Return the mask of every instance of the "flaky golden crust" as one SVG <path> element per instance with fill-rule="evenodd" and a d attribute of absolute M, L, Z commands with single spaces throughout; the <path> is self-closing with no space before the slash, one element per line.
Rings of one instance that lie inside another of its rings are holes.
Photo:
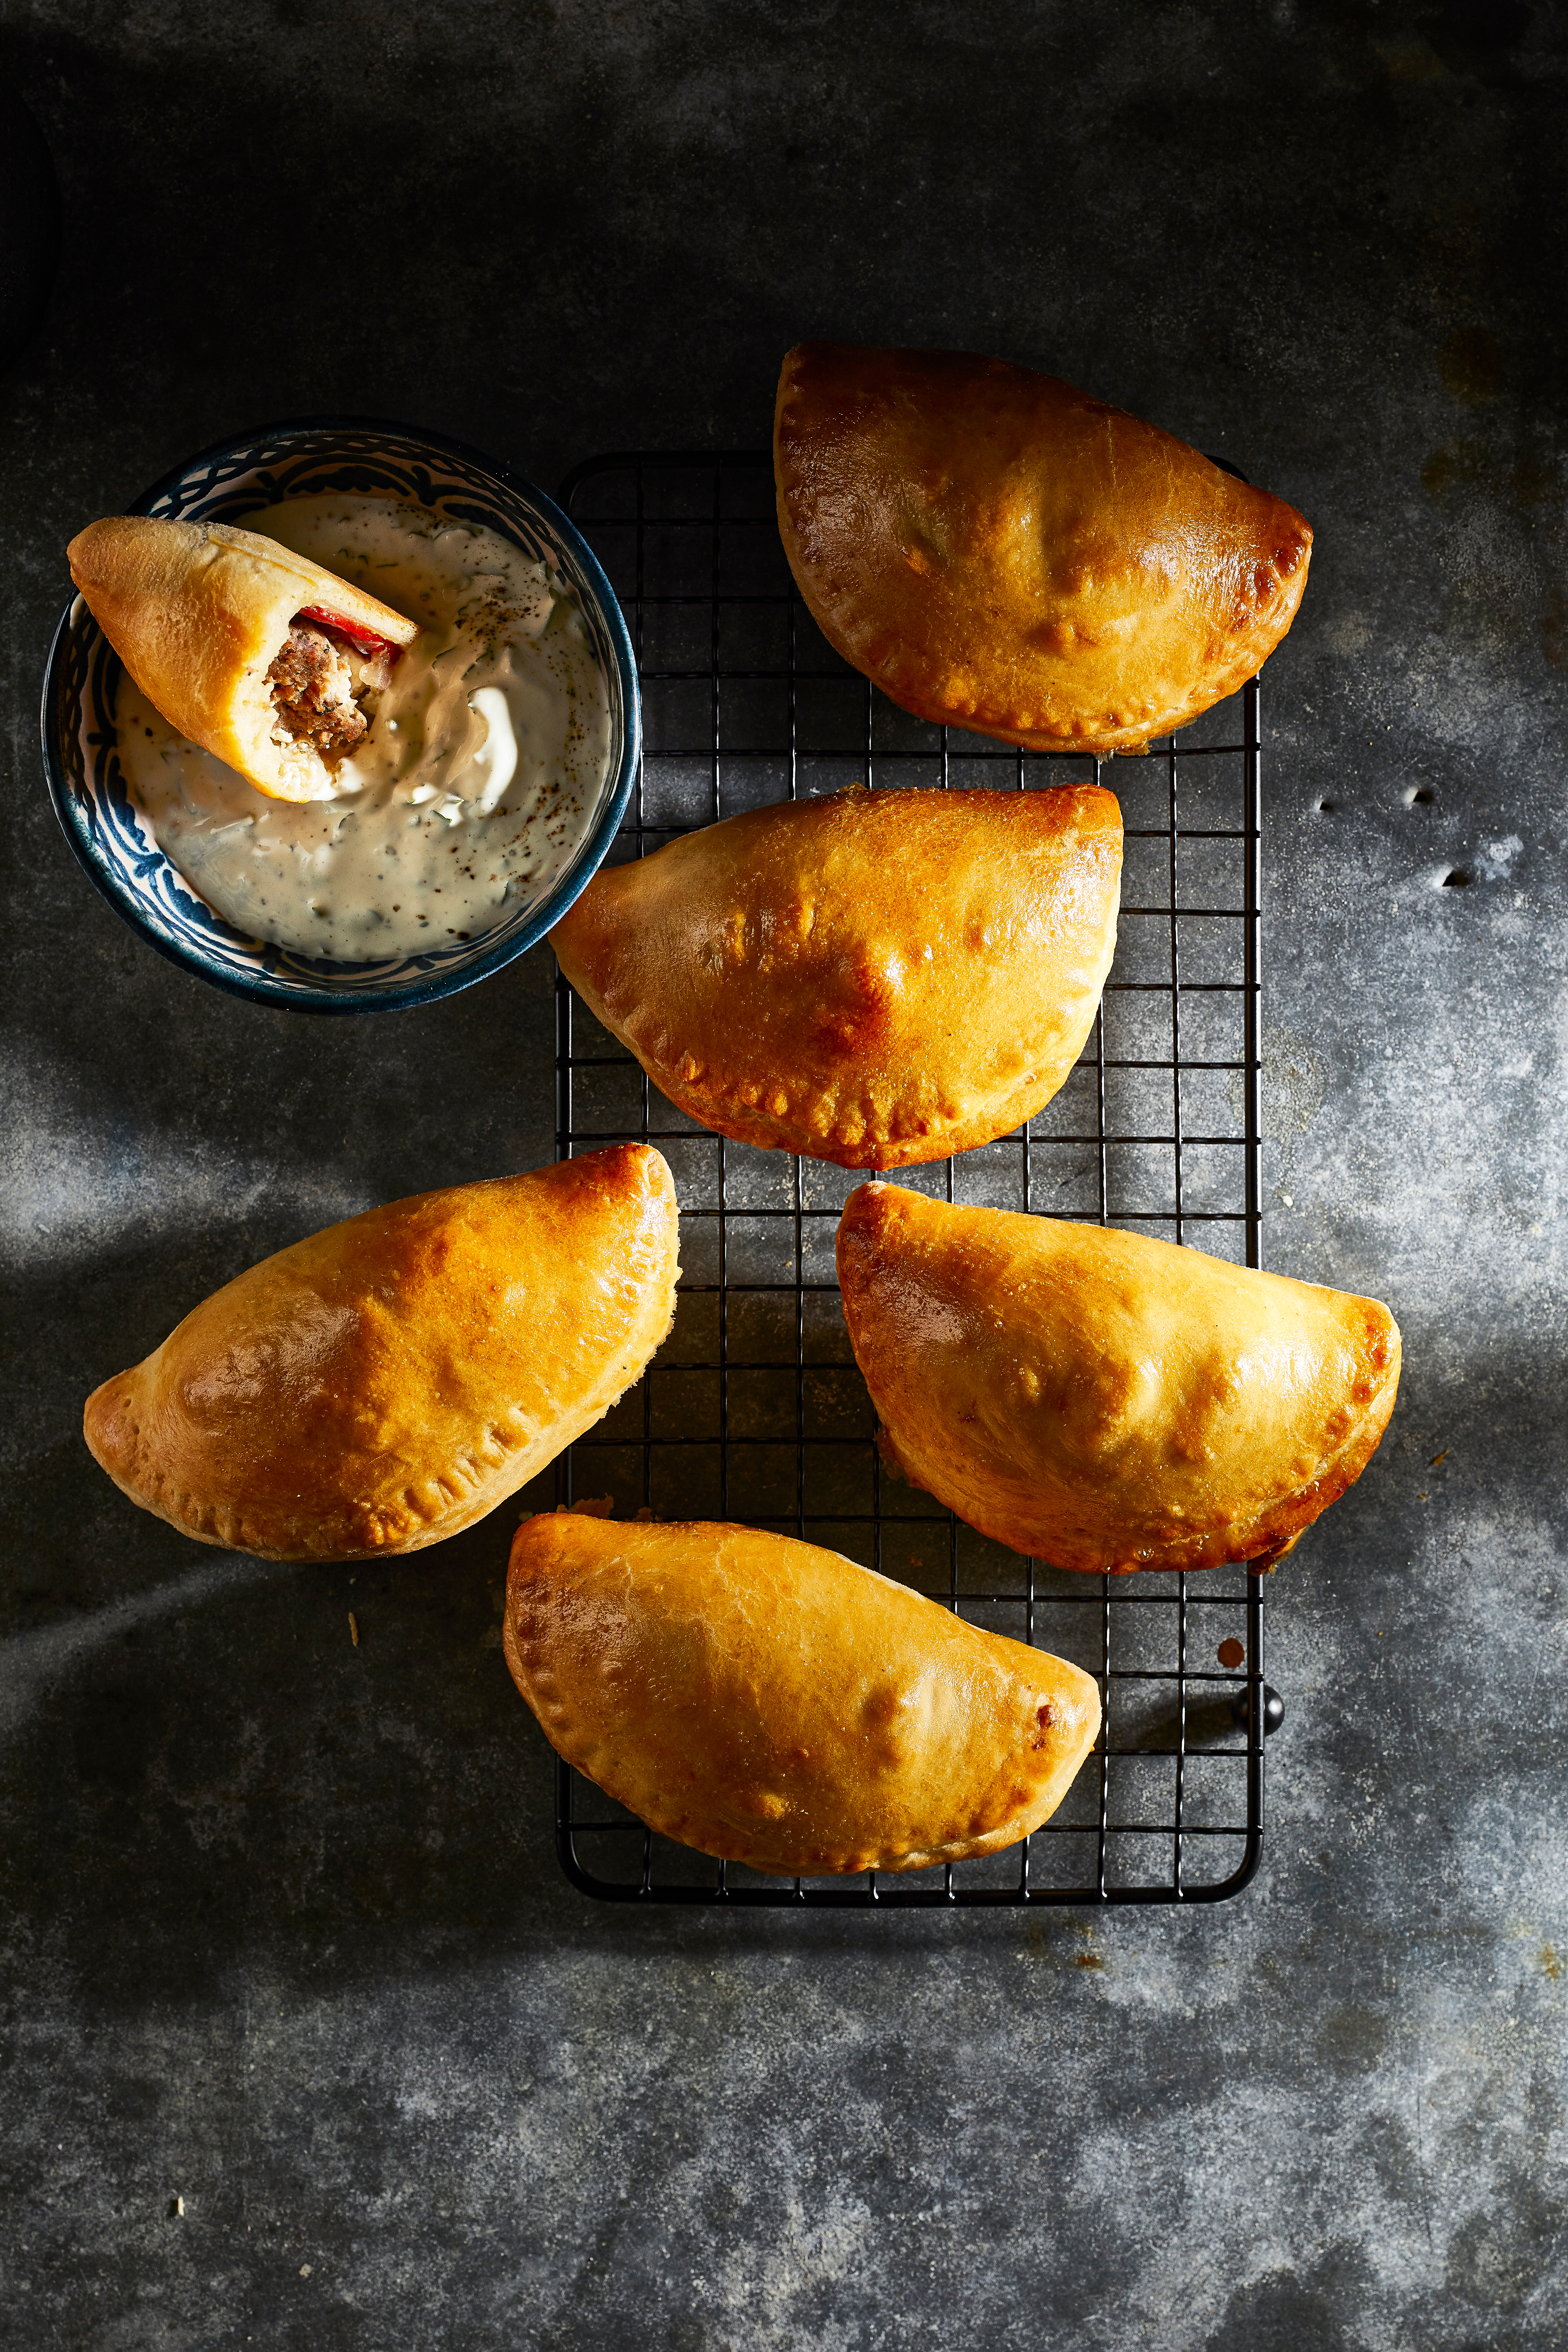
<path fill-rule="evenodd" d="M 419 626 L 369 594 L 268 538 L 235 527 L 141 517 L 116 517 L 96 521 L 73 540 L 68 551 L 73 581 L 134 681 L 168 723 L 274 797 L 300 801 L 324 796 L 332 781 L 319 753 L 306 742 L 273 741 L 274 708 L 266 673 L 287 637 L 292 616 L 308 606 L 321 606 L 401 647 L 413 642 Z"/>
<path fill-rule="evenodd" d="M 1119 1573 L 1276 1560 L 1366 1466 L 1393 1410 L 1400 1368 L 1400 1332 L 1378 1302 L 1226 1263 L 1156 1239 L 1012 1213 L 954 1206 L 875 1183 L 851 1194 L 838 1228 L 837 1271 L 851 1344 L 884 1425 L 883 1448 L 896 1466 L 985 1535 L 1062 1569 Z"/>
<path fill-rule="evenodd" d="M 1121 812 L 1109 792 L 1085 785 L 1041 792 L 856 792 L 752 811 L 681 838 L 638 862 L 600 871 L 550 937 L 563 971 L 602 1023 L 627 1045 L 671 1102 L 721 1135 L 858 1168 L 896 1168 L 940 1158 L 1009 1132 L 1056 1094 L 1084 1045 L 1114 951 L 1121 856 Z"/>
<path fill-rule="evenodd" d="M 1038 750 L 1131 751 L 1196 717 L 1254 674 L 1289 628 L 1305 586 L 1312 531 L 1285 502 L 1230 478 L 1183 442 L 1050 376 L 971 353 L 807 343 L 786 354 L 778 385 L 774 440 L 779 530 L 801 593 L 830 645 L 914 714 Z"/>
<path fill-rule="evenodd" d="M 512 1544 L 503 1634 L 507 1663 L 550 1741 L 570 1762 L 664 1835 L 710 1853 L 787 1875 L 912 1870 L 994 1851 L 1028 1834 L 1058 1805 L 1099 1730 L 1099 1693 L 1089 1675 L 1040 1651 L 971 1626 L 945 1609 L 826 1549 L 732 1524 L 624 1526 L 561 1514 L 524 1522 Z"/>
<path fill-rule="evenodd" d="M 525 1175 L 452 1188 L 396 1202 L 329 1228 L 261 1262 L 205 1300 L 139 1366 L 105 1382 L 86 1404 L 84 1435 L 98 1462 L 132 1500 L 196 1539 L 283 1560 L 344 1559 L 408 1552 L 446 1538 L 490 1511 L 597 1420 L 642 1370 L 674 1320 L 678 1211 L 668 1170 L 656 1150 L 627 1144 Z"/>

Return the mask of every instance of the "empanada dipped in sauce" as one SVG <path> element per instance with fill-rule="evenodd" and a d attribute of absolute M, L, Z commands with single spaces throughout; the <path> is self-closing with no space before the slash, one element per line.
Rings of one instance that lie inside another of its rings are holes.
<path fill-rule="evenodd" d="M 105 1382 L 87 1402 L 84 1434 L 96 1459 L 132 1499 L 192 1538 L 281 1560 L 334 1559 L 405 1553 L 444 1539 L 496 1507 L 599 1418 L 638 1376 L 673 1323 L 678 1247 L 677 1202 L 667 1164 L 651 1148 L 626 1144 L 523 1175 L 472 1183 L 400 1201 L 331 1227 L 262 1261 L 199 1305 L 142 1364 Z"/>
<path fill-rule="evenodd" d="M 1131 751 L 1193 719 L 1253 676 L 1288 630 L 1305 588 L 1312 531 L 1282 500 L 1232 478 L 1182 441 L 1049 375 L 972 353 L 806 343 L 785 356 L 777 394 L 774 446 L 779 529 L 801 594 L 828 642 L 900 706 L 919 716 L 1037 750 Z"/>
<path fill-rule="evenodd" d="M 986 1536 L 1061 1569 L 1111 1572 L 1274 1562 L 1365 1468 L 1393 1411 L 1400 1368 L 1400 1332 L 1378 1302 L 1220 1261 L 1158 1239 L 1009 1212 L 955 1206 L 873 1183 L 851 1194 L 839 1224 L 837 1265 L 851 1345 L 884 1426 L 880 1442 L 892 1465 Z"/>
<path fill-rule="evenodd" d="M 1114 796 L 1090 785 L 1028 792 L 854 791 L 750 811 L 672 842 L 641 861 L 601 870 L 550 936 L 563 971 L 600 1021 L 634 1052 L 655 1083 L 681 1110 L 727 1137 L 860 1168 L 893 1168 L 931 1160 L 1008 1133 L 1058 1092 L 1089 1035 L 1115 946 L 1123 829 Z"/>
<path fill-rule="evenodd" d="M 313 562 L 264 535 L 228 525 L 132 516 L 102 519 L 77 535 L 68 551 L 73 581 L 137 686 L 169 724 L 272 797 L 299 803 L 332 796 L 337 762 L 368 730 L 360 702 L 387 684 L 392 661 L 419 635 L 419 625 Z"/>
<path fill-rule="evenodd" d="M 573 1765 L 665 1836 L 717 1856 L 787 1875 L 912 1870 L 993 1852 L 1026 1835 L 1054 1812 L 1094 1741 L 1101 1714 L 1096 1683 L 1079 1668 L 1024 1643 L 970 1626 L 946 1609 L 828 1550 L 779 1535 L 728 1524 L 623 1525 L 562 1513 L 524 1522 L 513 1541 L 502 1638 L 509 1667 L 553 1747 Z"/>

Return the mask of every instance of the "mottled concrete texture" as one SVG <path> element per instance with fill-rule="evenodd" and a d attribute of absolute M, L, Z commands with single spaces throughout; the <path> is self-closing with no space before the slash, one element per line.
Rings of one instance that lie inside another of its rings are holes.
<path fill-rule="evenodd" d="M 66 196 L 62 276 L 39 339 L 0 388 L 7 896 L 5 1837 L 4 2346 L 400 2351 L 1157 2346 L 1174 2352 L 1455 2352 L 1568 2343 L 1563 2036 L 1568 2000 L 1568 1829 L 1563 1819 L 1564 771 L 1568 598 L 1563 15 L 1509 0 L 1275 0 L 1268 5 L 584 0 L 412 10 L 279 0 L 17 1 L 0 53 L 51 142 Z M 552 1858 L 547 1757 L 495 1646 L 504 1525 L 398 1567 L 299 1576 L 199 1549 L 130 1508 L 84 1454 L 79 1402 L 216 1282 L 302 1229 L 399 1192 L 549 1156 L 548 958 L 422 1014 L 317 1024 L 232 1003 L 137 945 L 70 864 L 41 790 L 34 706 L 70 534 L 209 439 L 312 408 L 409 415 L 500 452 L 544 482 L 601 447 L 759 442 L 782 350 L 803 334 L 976 345 L 1047 365 L 1233 459 L 1305 509 L 1319 535 L 1304 613 L 1268 677 L 1268 1261 L 1389 1298 L 1405 1331 L 1405 1389 L 1379 1459 L 1276 1580 L 1269 1664 L 1290 1713 L 1272 1752 L 1268 1857 L 1250 1893 L 1212 1912 L 889 1920 L 611 1915 L 567 1890 Z"/>

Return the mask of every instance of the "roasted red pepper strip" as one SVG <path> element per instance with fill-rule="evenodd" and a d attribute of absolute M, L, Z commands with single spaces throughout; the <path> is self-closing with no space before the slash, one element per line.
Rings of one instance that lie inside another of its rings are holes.
<path fill-rule="evenodd" d="M 295 616 L 297 620 L 326 627 L 348 639 L 364 658 L 385 656 L 395 662 L 402 649 L 392 642 L 322 606 L 302 607 Z"/>

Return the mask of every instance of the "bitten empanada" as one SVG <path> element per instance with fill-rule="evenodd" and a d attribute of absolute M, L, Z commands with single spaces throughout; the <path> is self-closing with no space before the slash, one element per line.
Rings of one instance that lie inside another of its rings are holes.
<path fill-rule="evenodd" d="M 563 970 L 600 1021 L 634 1052 L 658 1087 L 685 1112 L 725 1136 L 858 1168 L 897 1168 L 942 1157 L 1008 1133 L 1060 1088 L 1090 1029 L 1115 946 L 1123 833 L 1116 799 L 1095 786 L 1023 792 L 861 791 L 760 808 L 682 837 L 640 861 L 600 871 L 550 936 Z"/>
<path fill-rule="evenodd" d="M 972 353 L 806 343 L 785 356 L 777 394 L 774 446 L 779 530 L 801 594 L 828 642 L 900 705 L 919 716 L 1038 750 L 1130 751 L 1191 720 L 1250 678 L 1288 630 L 1305 587 L 1312 531 L 1281 499 L 1239 481 L 1173 436 L 1046 374 Z"/>
<path fill-rule="evenodd" d="M 132 678 L 169 724 L 273 797 L 298 803 L 332 796 L 336 763 L 365 733 L 368 723 L 358 701 L 388 680 L 390 662 L 419 635 L 419 625 L 269 537 L 232 526 L 132 516 L 101 519 L 76 536 L 68 551 L 73 581 Z"/>
<path fill-rule="evenodd" d="M 1364 1469 L 1392 1413 L 1400 1370 L 1400 1333 L 1386 1307 L 1372 1300 L 1223 1262 L 1161 1240 L 1015 1213 L 954 1206 L 873 1183 L 850 1195 L 838 1229 L 837 1269 L 851 1345 L 884 1426 L 880 1444 L 893 1465 L 985 1535 L 1066 1570 L 1186 1570 L 1237 1561 L 1270 1566 Z"/>
<path fill-rule="evenodd" d="M 603 1415 L 644 1368 L 674 1320 L 678 1210 L 669 1171 L 656 1150 L 628 1144 L 525 1174 L 410 1197 L 332 1226 L 266 1259 L 206 1299 L 139 1366 L 105 1382 L 86 1404 L 84 1433 L 95 1458 L 131 1498 L 192 1538 L 281 1560 L 333 1559 L 407 1552 L 447 1538 L 493 1509 Z"/>
<path fill-rule="evenodd" d="M 1021 1643 L 973 1627 L 942 1607 L 833 1552 L 782 1536 L 727 1524 L 620 1525 L 561 1513 L 524 1522 L 512 1544 L 503 1633 L 506 1661 L 550 1741 L 566 1759 L 662 1834 L 720 1857 L 788 1875 L 912 1870 L 994 1851 L 1026 1835 L 1056 1810 L 1094 1740 L 1100 1717 L 1097 1685 L 1079 1668 Z"/>

